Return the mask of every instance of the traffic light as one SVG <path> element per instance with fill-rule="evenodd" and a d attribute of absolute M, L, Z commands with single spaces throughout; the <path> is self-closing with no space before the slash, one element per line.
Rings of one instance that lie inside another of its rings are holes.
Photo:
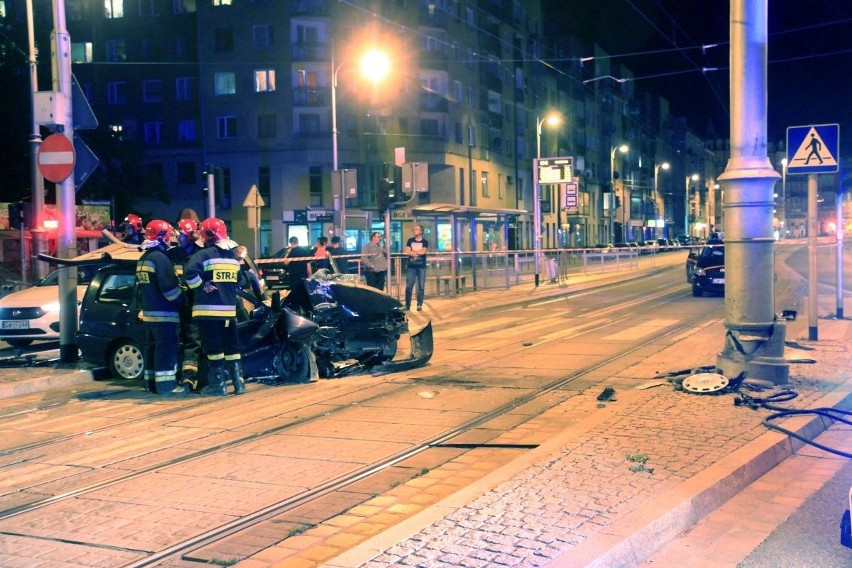
<path fill-rule="evenodd" d="M 13 229 L 20 230 L 24 225 L 24 204 L 21 202 L 17 202 L 8 204 L 8 211 L 10 227 Z"/>
<path fill-rule="evenodd" d="M 380 181 L 379 188 L 379 201 L 380 209 L 390 208 L 398 199 L 398 189 L 394 179 L 385 178 Z"/>

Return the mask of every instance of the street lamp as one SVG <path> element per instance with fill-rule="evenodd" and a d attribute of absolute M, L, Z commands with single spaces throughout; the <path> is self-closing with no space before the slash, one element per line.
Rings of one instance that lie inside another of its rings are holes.
<path fill-rule="evenodd" d="M 655 223 L 654 234 L 655 238 L 659 236 L 657 232 L 658 210 L 659 212 L 658 204 L 660 200 L 660 195 L 658 182 L 659 176 L 659 170 L 661 169 L 666 171 L 670 169 L 670 162 L 663 162 L 655 165 L 654 172 L 654 183 L 653 187 L 654 195 L 653 199 L 655 206 Z"/>
<path fill-rule="evenodd" d="M 539 178 L 538 165 L 538 161 L 541 157 L 541 137 L 543 124 L 546 123 L 550 126 L 555 126 L 561 123 L 562 117 L 557 113 L 550 113 L 543 118 L 537 119 L 536 125 L 537 159 L 534 165 L 536 170 L 534 173 L 535 179 L 533 200 L 534 234 L 534 255 L 535 271 L 534 282 L 536 287 L 539 286 L 540 278 L 541 230 L 541 186 Z"/>
<path fill-rule="evenodd" d="M 688 221 L 690 209 L 689 205 L 690 199 L 690 181 L 697 181 L 700 177 L 698 173 L 693 173 L 692 175 L 686 176 L 685 181 L 685 197 L 684 228 L 684 233 L 686 237 L 690 236 L 689 230 L 689 226 Z"/>
<path fill-rule="evenodd" d="M 360 61 L 361 74 L 373 82 L 381 81 L 390 72 L 390 65 L 387 55 L 377 50 L 370 50 L 363 55 Z M 332 45 L 331 66 L 332 70 L 331 95 L 332 129 L 333 172 L 337 172 L 339 163 L 338 146 L 337 110 L 336 93 L 340 69 L 350 61 L 343 61 L 335 66 L 334 49 Z M 344 176 L 341 172 L 340 177 L 339 197 L 340 201 L 340 230 L 345 248 L 346 230 L 346 201 Z"/>
<path fill-rule="evenodd" d="M 621 145 L 611 147 L 610 164 L 610 177 L 611 181 L 610 188 L 611 192 L 610 215 L 610 238 L 611 244 L 614 244 L 614 228 L 615 206 L 615 173 L 614 169 L 615 155 L 616 151 L 620 152 L 623 154 L 629 152 L 629 147 L 626 143 Z M 624 232 L 624 227 L 622 227 L 622 231 Z M 624 203 L 622 203 L 622 207 L 624 207 Z"/>

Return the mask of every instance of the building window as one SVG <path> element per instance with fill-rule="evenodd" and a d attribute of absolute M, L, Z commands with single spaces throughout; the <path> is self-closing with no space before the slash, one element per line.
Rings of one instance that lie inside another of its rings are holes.
<path fill-rule="evenodd" d="M 317 166 L 311 166 L 309 169 L 309 181 L 310 203 L 311 206 L 323 206 L 322 179 L 322 169 Z"/>
<path fill-rule="evenodd" d="M 148 17 L 156 15 L 155 6 L 155 0 L 139 0 L 138 9 L 140 17 Z"/>
<path fill-rule="evenodd" d="M 232 189 L 232 177 L 230 168 L 225 167 L 220 169 L 220 177 L 219 186 L 221 190 L 221 197 L 219 202 L 222 208 L 227 209 L 231 209 Z"/>
<path fill-rule="evenodd" d="M 124 18 L 124 13 L 123 0 L 104 0 L 104 14 L 105 18 L 110 19 Z"/>
<path fill-rule="evenodd" d="M 126 44 L 124 39 L 106 40 L 106 60 L 109 62 L 121 62 L 126 61 L 127 56 L 126 51 Z"/>
<path fill-rule="evenodd" d="M 196 174 L 195 172 L 196 166 L 194 162 L 177 162 L 177 183 L 183 185 L 196 184 Z"/>
<path fill-rule="evenodd" d="M 72 63 L 91 63 L 93 59 L 93 47 L 91 42 L 82 42 L 80 43 L 72 43 Z"/>
<path fill-rule="evenodd" d="M 220 53 L 233 51 L 234 45 L 234 37 L 233 28 L 221 28 L 214 30 L 214 51 Z"/>
<path fill-rule="evenodd" d="M 181 120 L 178 124 L 178 138 L 180 142 L 193 142 L 197 140 L 196 129 L 196 124 L 195 120 Z"/>
<path fill-rule="evenodd" d="M 158 145 L 162 144 L 162 139 L 161 137 L 163 122 L 146 122 L 144 125 L 144 140 L 146 145 Z"/>
<path fill-rule="evenodd" d="M 149 80 L 143 81 L 143 102 L 160 102 L 163 100 L 162 87 L 162 81 L 158 79 L 154 80 Z"/>
<path fill-rule="evenodd" d="M 467 67 L 472 68 L 474 67 L 474 63 L 475 61 L 474 56 L 474 52 L 472 48 L 468 48 L 467 51 L 467 59 L 466 61 Z"/>
<path fill-rule="evenodd" d="M 107 100 L 108 104 L 127 104 L 127 83 L 123 81 L 118 81 L 116 82 L 111 82 L 107 84 Z"/>
<path fill-rule="evenodd" d="M 232 4 L 232 0 L 212 0 L 212 4 L 217 7 L 220 6 L 229 6 Z"/>
<path fill-rule="evenodd" d="M 272 37 L 272 29 L 270 25 L 257 25 L 252 27 L 253 37 L 253 47 L 260 50 L 269 49 L 273 46 Z"/>
<path fill-rule="evenodd" d="M 180 101 L 187 101 L 196 99 L 195 92 L 195 77 L 179 77 L 175 79 L 176 99 Z"/>
<path fill-rule="evenodd" d="M 236 116 L 219 116 L 217 119 L 217 139 L 231 139 L 236 138 L 237 132 Z"/>
<path fill-rule="evenodd" d="M 260 139 L 268 139 L 275 138 L 277 135 L 276 121 L 277 115 L 273 113 L 269 114 L 259 114 L 257 117 L 257 137 Z"/>
<path fill-rule="evenodd" d="M 172 0 L 172 12 L 175 14 L 182 14 L 196 11 L 196 0 Z"/>
<path fill-rule="evenodd" d="M 489 197 L 489 186 L 488 188 L 489 180 L 489 172 L 481 172 L 481 184 L 482 188 L 481 193 L 483 197 Z"/>
<path fill-rule="evenodd" d="M 420 134 L 424 136 L 439 136 L 439 122 L 434 119 L 421 119 L 421 130 Z"/>
<path fill-rule="evenodd" d="M 236 94 L 235 76 L 234 72 L 223 72 L 214 74 L 214 94 L 218 96 L 228 95 L 232 95 Z"/>
<path fill-rule="evenodd" d="M 455 102 L 463 102 L 464 98 L 463 84 L 459 81 L 454 81 L 454 98 Z"/>
<path fill-rule="evenodd" d="M 275 69 L 261 69 L 259 70 L 255 70 L 255 92 L 273 92 L 276 90 L 275 75 Z"/>
<path fill-rule="evenodd" d="M 475 17 L 474 12 L 472 8 L 466 8 L 466 23 L 468 28 L 473 29 L 475 28 Z"/>
<path fill-rule="evenodd" d="M 271 202 L 271 176 L 270 167 L 266 166 L 260 166 L 258 169 L 258 181 L 257 188 L 260 195 L 266 203 L 266 206 L 269 206 Z"/>
<path fill-rule="evenodd" d="M 468 88 L 467 106 L 472 108 L 474 105 L 475 99 L 474 101 L 475 93 L 473 86 Z"/>
<path fill-rule="evenodd" d="M 298 116 L 298 125 L 299 133 L 304 135 L 307 134 L 320 134 L 320 117 L 318 114 L 306 113 L 300 113 Z"/>
<path fill-rule="evenodd" d="M 463 130 L 461 122 L 456 122 L 454 125 L 455 142 L 459 143 L 463 143 Z"/>

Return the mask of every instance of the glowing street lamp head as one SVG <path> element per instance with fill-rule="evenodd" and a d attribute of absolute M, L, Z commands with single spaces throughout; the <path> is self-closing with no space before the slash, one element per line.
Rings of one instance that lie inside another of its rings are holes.
<path fill-rule="evenodd" d="M 390 73 L 390 62 L 386 53 L 376 50 L 370 50 L 360 59 L 360 69 L 363 76 L 374 82 L 382 81 Z"/>
<path fill-rule="evenodd" d="M 545 122 L 550 126 L 558 126 L 562 121 L 562 116 L 557 113 L 549 113 L 545 118 Z"/>
<path fill-rule="evenodd" d="M 659 167 L 664 170 L 666 170 L 670 169 L 670 163 L 668 162 L 663 162 Z"/>
<path fill-rule="evenodd" d="M 617 150 L 622 153 L 627 153 L 629 150 L 629 146 L 626 144 L 621 144 L 621 145 L 617 147 Z"/>
<path fill-rule="evenodd" d="M 691 179 L 692 181 L 696 181 L 700 178 L 699 174 L 695 173 L 691 175 L 689 179 Z"/>

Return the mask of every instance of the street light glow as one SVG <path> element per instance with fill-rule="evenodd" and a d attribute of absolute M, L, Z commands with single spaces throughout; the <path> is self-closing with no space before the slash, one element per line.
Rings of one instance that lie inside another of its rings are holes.
<path fill-rule="evenodd" d="M 363 76 L 373 82 L 379 82 L 385 79 L 388 75 L 390 71 L 390 61 L 388 55 L 381 51 L 373 49 L 367 52 L 362 57 L 360 63 L 360 69 Z"/>

